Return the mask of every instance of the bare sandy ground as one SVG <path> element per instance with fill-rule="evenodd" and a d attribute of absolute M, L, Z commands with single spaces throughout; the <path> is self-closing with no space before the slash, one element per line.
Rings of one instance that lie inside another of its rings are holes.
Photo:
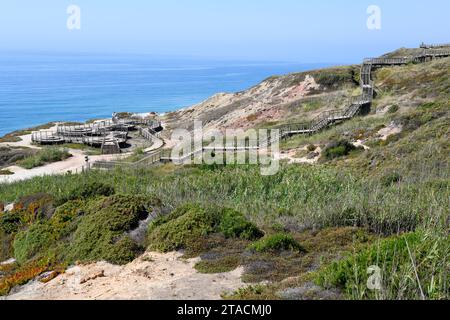
<path fill-rule="evenodd" d="M 181 259 L 182 253 L 170 253 L 166 254 L 154 253 L 147 253 L 127 265 L 123 266 L 115 266 L 105 262 L 101 262 L 84 266 L 75 266 L 69 269 L 63 274 L 45 284 L 38 281 L 34 281 L 17 289 L 4 299 L 12 300 L 138 300 L 219 300 L 223 293 L 229 293 L 246 286 L 240 279 L 244 268 L 239 268 L 231 272 L 211 275 L 198 273 L 193 267 L 200 259 L 191 259 L 187 260 Z"/>
<path fill-rule="evenodd" d="M 368 146 L 364 144 L 366 142 L 362 140 L 358 140 L 354 142 L 353 141 L 353 145 L 356 147 L 361 147 L 365 149 L 363 150 L 370 150 L 370 146 L 369 148 Z"/>
<path fill-rule="evenodd" d="M 18 166 L 11 166 L 3 169 L 13 172 L 13 175 L 0 175 L 0 183 L 11 183 L 25 180 L 40 176 L 64 174 L 69 172 L 76 173 L 80 173 L 86 165 L 85 158 L 85 153 L 81 150 L 69 149 L 68 151 L 73 155 L 66 160 L 27 170 Z M 0 143 L 0 146 L 25 147 L 36 149 L 41 149 L 41 147 L 33 145 L 31 139 L 31 134 L 28 135 L 20 136 L 21 141 L 17 142 Z M 107 155 L 89 156 L 90 162 L 101 161 L 112 161 L 127 157 L 132 154 L 124 154 L 126 153 L 118 155 Z M 154 145 L 145 152 L 155 151 L 164 145 L 164 141 L 158 139 Z M 56 131 L 57 125 L 45 131 Z"/>
<path fill-rule="evenodd" d="M 398 134 L 402 132 L 403 128 L 401 125 L 396 125 L 395 123 L 391 123 L 388 127 L 381 129 L 378 133 L 379 139 L 384 140 L 384 141 L 388 139 L 388 137 L 393 135 Z"/>
<path fill-rule="evenodd" d="M 306 151 L 308 147 L 306 145 L 305 147 L 296 149 L 292 149 L 288 151 L 280 153 L 279 152 L 278 159 L 281 160 L 288 160 L 289 164 L 313 164 L 317 163 L 321 155 L 322 151 L 323 150 L 319 147 L 315 150 L 316 156 L 312 158 L 304 157 L 296 157 L 296 154 L 301 151 Z"/>
<path fill-rule="evenodd" d="M 32 143 L 31 139 L 32 135 L 30 134 L 22 136 L 19 137 L 23 140 L 16 142 L 6 142 L 0 143 L 0 148 L 1 146 L 20 147 L 25 147 L 33 149 L 42 149 L 38 146 L 32 145 Z"/>
<path fill-rule="evenodd" d="M 403 128 L 401 125 L 398 125 L 394 123 L 392 123 L 387 127 L 382 129 L 377 132 L 376 138 L 383 141 L 386 141 L 390 136 L 398 134 L 402 132 Z M 358 140 L 355 142 L 353 142 L 354 146 L 358 147 L 362 147 L 366 150 L 371 150 L 369 149 L 371 148 L 364 144 L 367 142 L 364 140 Z"/>
<path fill-rule="evenodd" d="M 82 171 L 82 167 L 86 165 L 84 151 L 70 149 L 68 150 L 73 156 L 65 160 L 53 163 L 40 167 L 27 170 L 18 166 L 12 166 L 5 168 L 15 173 L 12 175 L 0 176 L 0 183 L 10 183 L 30 179 L 38 176 L 53 175 L 64 174 L 69 172 L 78 173 Z M 119 157 L 122 157 L 126 155 L 101 155 L 99 156 L 89 156 L 90 162 L 99 161 L 110 161 L 115 160 Z"/>

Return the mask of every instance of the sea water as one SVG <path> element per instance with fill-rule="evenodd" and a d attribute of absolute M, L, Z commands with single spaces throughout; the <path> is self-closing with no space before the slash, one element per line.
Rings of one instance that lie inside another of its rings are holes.
<path fill-rule="evenodd" d="M 269 62 L 229 61 L 219 61 L 188 58 L 167 58 L 142 55 L 129 55 L 41 54 L 0 54 L 0 136 L 12 131 L 26 128 L 54 121 L 82 121 L 93 119 L 110 117 L 113 112 L 127 111 L 134 112 L 156 112 L 161 113 L 175 110 L 196 104 L 219 92 L 235 92 L 245 90 L 270 76 L 315 69 L 328 64 L 312 64 Z"/>

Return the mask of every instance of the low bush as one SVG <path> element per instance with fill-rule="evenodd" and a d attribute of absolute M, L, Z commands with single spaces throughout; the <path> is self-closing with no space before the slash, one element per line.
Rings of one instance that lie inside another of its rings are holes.
<path fill-rule="evenodd" d="M 41 192 L 41 193 L 32 194 L 21 198 L 14 204 L 13 212 L 21 216 L 22 220 L 27 223 L 32 223 L 41 219 L 50 218 L 53 214 L 55 210 L 55 200 L 53 196 L 49 194 Z"/>
<path fill-rule="evenodd" d="M 18 165 L 26 169 L 30 169 L 42 166 L 51 163 L 60 161 L 65 160 L 72 156 L 68 151 L 54 148 L 47 148 L 43 149 L 36 154 L 28 157 L 22 160 L 18 161 Z"/>
<path fill-rule="evenodd" d="M 313 144 L 309 144 L 307 147 L 307 151 L 312 152 L 313 152 L 318 148 Z"/>
<path fill-rule="evenodd" d="M 52 217 L 48 223 L 58 231 L 59 238 L 67 238 L 75 232 L 81 219 L 86 213 L 86 202 L 81 200 L 75 200 L 73 201 L 69 201 L 63 205 L 58 207 Z"/>
<path fill-rule="evenodd" d="M 16 233 L 19 229 L 22 224 L 22 220 L 20 216 L 20 215 L 17 214 L 12 212 L 7 212 L 0 214 L 0 229 L 4 234 L 8 234 L 8 235 Z"/>
<path fill-rule="evenodd" d="M 341 261 L 335 262 L 320 271 L 316 279 L 316 283 L 326 288 L 338 287 L 343 290 L 349 299 L 385 299 L 389 300 L 422 299 L 449 299 L 448 274 L 448 244 L 450 240 L 450 236 L 436 236 L 419 231 L 382 240 L 359 252 L 350 255 Z M 380 271 L 380 290 L 368 290 L 369 277 L 373 276 L 377 269 Z"/>
<path fill-rule="evenodd" d="M 164 252 L 181 249 L 185 249 L 198 239 L 214 233 L 221 233 L 228 238 L 238 238 L 248 240 L 252 240 L 260 238 L 264 234 L 257 227 L 246 219 L 243 214 L 229 208 L 221 209 L 214 207 L 206 207 L 196 204 L 186 204 L 181 206 L 168 215 L 161 217 L 150 224 L 148 230 L 148 238 L 149 248 L 155 250 Z"/>
<path fill-rule="evenodd" d="M 221 220 L 219 226 L 218 231 L 224 234 L 228 238 L 239 238 L 247 240 L 253 240 L 261 238 L 264 234 L 252 223 L 247 220 L 244 215 L 234 210 L 230 209 L 224 209 L 221 213 Z"/>
<path fill-rule="evenodd" d="M 387 187 L 392 185 L 396 183 L 398 183 L 402 180 L 402 176 L 397 172 L 391 172 L 382 176 L 380 181 L 382 184 L 383 185 Z"/>
<path fill-rule="evenodd" d="M 0 229 L 0 261 L 4 261 L 12 257 L 13 255 L 13 249 L 12 244 L 14 237 L 14 235 L 5 233 L 4 231 Z"/>
<path fill-rule="evenodd" d="M 333 142 L 328 145 L 327 146 L 324 150 L 323 153 L 323 157 L 327 160 L 331 160 L 345 156 L 349 155 L 351 151 L 353 151 L 357 149 L 353 144 L 346 140 L 342 140 L 334 142 Z"/>
<path fill-rule="evenodd" d="M 211 212 L 197 205 L 188 204 L 179 208 L 166 217 L 161 218 L 152 223 L 149 227 L 148 236 L 149 249 L 165 252 L 176 250 L 183 249 L 191 242 L 199 238 L 207 235 L 213 233 L 217 224 L 217 217 Z"/>
<path fill-rule="evenodd" d="M 304 248 L 290 235 L 282 233 L 272 235 L 262 239 L 251 245 L 248 249 L 254 250 L 258 252 L 283 251 L 293 251 L 300 252 L 304 251 Z"/>
<path fill-rule="evenodd" d="M 153 206 L 160 205 L 158 201 L 154 199 L 142 196 L 135 196 L 115 195 L 110 197 L 93 200 L 85 208 L 86 213 L 80 221 L 73 235 L 73 239 L 70 243 L 67 256 L 67 261 L 72 262 L 79 260 L 88 262 L 93 261 L 105 260 L 112 263 L 124 264 L 135 258 L 142 249 L 125 234 L 138 226 L 140 220 L 144 220 L 153 209 Z"/>
<path fill-rule="evenodd" d="M 68 191 L 66 195 L 59 199 L 58 203 L 63 204 L 71 200 L 84 200 L 101 196 L 109 196 L 114 195 L 115 191 L 114 187 L 108 184 L 98 181 L 87 181 L 78 186 L 73 187 L 72 189 Z"/>
<path fill-rule="evenodd" d="M 37 262 L 33 261 L 26 265 L 22 266 L 16 271 L 9 274 L 4 277 L 0 278 L 0 296 L 6 295 L 16 286 L 25 284 L 47 270 L 48 266 L 47 261 L 41 261 Z"/>
<path fill-rule="evenodd" d="M 400 109 L 398 105 L 393 105 L 388 109 L 388 113 L 391 114 L 397 113 L 399 110 Z"/>
<path fill-rule="evenodd" d="M 42 255 L 46 253 L 49 249 L 59 238 L 57 230 L 47 223 L 43 222 L 32 224 L 26 231 L 20 232 L 16 235 L 13 246 L 14 248 L 14 256 L 20 264 L 25 264 L 29 260 L 34 258 L 38 255 Z"/>
<path fill-rule="evenodd" d="M 132 260 L 144 249 L 127 236 L 128 232 L 136 228 L 141 220 L 145 219 L 155 206 L 160 206 L 159 201 L 145 196 L 135 196 L 115 195 L 109 197 L 105 197 L 88 200 L 74 200 L 57 207 L 51 218 L 36 221 L 15 235 L 14 245 L 14 255 L 18 262 L 23 265 L 33 260 L 47 259 L 51 262 L 69 264 L 79 261 L 87 262 L 105 260 L 112 263 L 123 264 Z M 2 215 L 2 230 L 6 230 L 10 233 L 17 232 L 22 225 L 19 215 L 12 213 Z"/>
<path fill-rule="evenodd" d="M 220 259 L 212 260 L 203 260 L 199 262 L 195 265 L 195 269 L 201 273 L 208 274 L 213 274 L 229 272 L 235 270 L 240 264 L 240 257 L 237 255 L 233 256 L 229 255 Z"/>

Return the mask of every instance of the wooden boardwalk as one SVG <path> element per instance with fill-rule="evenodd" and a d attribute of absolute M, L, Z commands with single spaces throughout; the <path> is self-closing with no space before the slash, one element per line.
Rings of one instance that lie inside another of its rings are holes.
<path fill-rule="evenodd" d="M 422 63 L 433 59 L 446 57 L 450 57 L 450 48 L 445 48 L 445 45 L 439 45 L 437 49 L 424 49 L 421 54 L 409 57 L 397 58 L 372 58 L 364 59 L 360 73 L 360 83 L 362 90 L 362 95 L 353 98 L 351 103 L 346 109 L 335 111 L 325 111 L 314 119 L 305 123 L 294 123 L 283 125 L 278 127 L 281 132 L 281 136 L 284 138 L 300 134 L 315 134 L 332 125 L 343 122 L 363 113 L 366 110 L 370 110 L 372 104 L 374 93 L 374 83 L 372 79 L 372 72 L 374 68 L 390 66 L 399 66 L 414 63 Z"/>
<path fill-rule="evenodd" d="M 90 124 L 72 125 L 63 125 L 57 126 L 56 132 L 46 131 L 38 131 L 32 133 L 32 142 L 44 145 L 50 145 L 68 143 L 84 144 L 94 147 L 98 147 L 102 149 L 103 153 L 107 154 L 114 153 L 120 153 L 120 147 L 124 145 L 128 139 L 128 131 L 139 126 L 139 131 L 147 140 L 152 140 L 154 135 L 150 134 L 162 125 L 157 121 L 142 119 L 117 119 L 115 120 L 108 120 L 95 122 Z M 144 129 L 140 126 L 146 126 Z"/>
<path fill-rule="evenodd" d="M 343 122 L 370 111 L 374 95 L 374 82 L 372 78 L 372 73 L 375 68 L 391 66 L 399 66 L 414 63 L 421 63 L 435 59 L 450 56 L 450 45 L 422 45 L 422 52 L 417 55 L 407 57 L 395 58 L 369 58 L 364 60 L 361 66 L 360 77 L 360 85 L 362 90 L 362 94 L 351 99 L 348 107 L 341 110 L 326 111 L 310 121 L 302 123 L 291 123 L 277 127 L 280 131 L 280 135 L 276 138 L 287 138 L 295 135 L 304 134 L 308 135 L 315 134 L 329 127 Z M 195 148 L 191 148 L 192 152 L 180 157 L 173 157 L 170 150 L 159 150 L 149 155 L 140 161 L 133 163 L 112 163 L 110 162 L 94 163 L 94 167 L 98 168 L 109 169 L 120 167 L 126 167 L 139 168 L 163 162 L 168 162 L 181 163 L 187 159 L 190 159 L 203 152 L 238 152 L 261 149 L 271 145 L 271 138 L 265 141 L 257 141 L 249 142 L 244 146 L 199 147 Z M 152 135 L 151 131 L 148 135 Z"/>

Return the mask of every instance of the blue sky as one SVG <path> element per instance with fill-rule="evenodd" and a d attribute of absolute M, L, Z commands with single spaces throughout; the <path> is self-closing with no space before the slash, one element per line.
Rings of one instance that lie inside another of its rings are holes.
<path fill-rule="evenodd" d="M 415 47 L 421 42 L 449 42 L 450 21 L 447 16 L 450 11 L 450 0 L 411 1 L 401 0 L 373 0 L 369 1 L 339 0 L 304 1 L 300 0 L 125 0 L 121 1 L 101 0 L 2 0 L 0 6 L 0 52 L 36 52 L 131 53 L 222 59 L 233 59 L 308 62 L 358 62 L 362 57 L 378 55 L 402 46 Z M 81 30 L 69 31 L 66 26 L 67 16 L 66 9 L 71 3 L 81 7 Z M 366 10 L 369 5 L 376 5 L 381 8 L 382 30 L 368 30 L 366 23 L 368 16 Z"/>

